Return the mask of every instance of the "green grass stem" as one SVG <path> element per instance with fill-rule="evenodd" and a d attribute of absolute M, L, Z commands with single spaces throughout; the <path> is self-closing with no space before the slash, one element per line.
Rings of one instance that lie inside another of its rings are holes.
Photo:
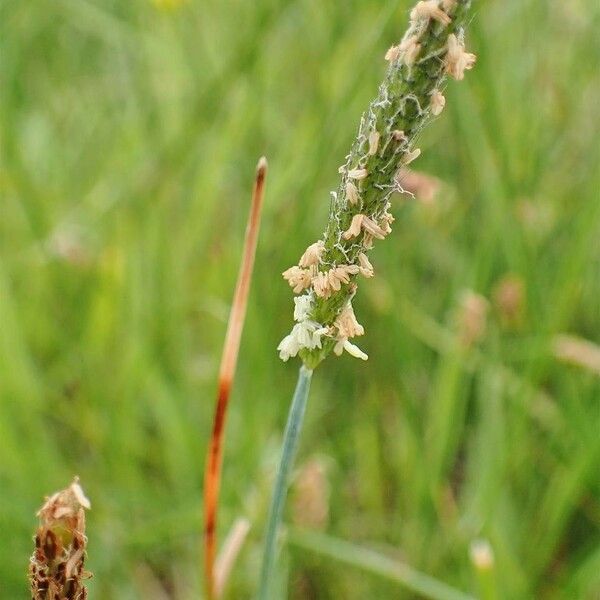
<path fill-rule="evenodd" d="M 268 600 L 277 554 L 277 535 L 282 518 L 283 509 L 287 492 L 290 472 L 292 467 L 305 412 L 312 374 L 312 370 L 302 366 L 300 370 L 286 425 L 280 462 L 279 464 L 268 518 L 260 580 L 258 600 Z"/>

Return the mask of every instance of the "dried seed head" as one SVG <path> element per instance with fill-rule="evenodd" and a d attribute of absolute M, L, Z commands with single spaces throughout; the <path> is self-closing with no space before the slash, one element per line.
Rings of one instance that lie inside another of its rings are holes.
<path fill-rule="evenodd" d="M 378 149 L 380 137 L 380 133 L 377 131 L 372 131 L 369 135 L 369 147 L 368 154 L 372 156 L 376 154 Z"/>
<path fill-rule="evenodd" d="M 85 535 L 85 519 L 84 510 L 90 508 L 90 504 L 76 477 L 69 487 L 50 496 L 39 511 L 40 525 L 36 534 L 36 548 L 30 562 L 30 573 L 31 594 L 32 600 L 47 600 L 51 592 L 52 598 L 84 600 L 88 595 L 82 582 L 91 575 L 84 570 L 84 564 L 87 539 Z"/>
<path fill-rule="evenodd" d="M 299 293 L 310 286 L 311 282 L 311 276 L 312 274 L 310 269 L 304 269 L 298 266 L 293 266 L 282 273 L 283 278 L 287 281 L 295 293 Z"/>
<path fill-rule="evenodd" d="M 442 93 L 436 88 L 431 94 L 431 100 L 430 107 L 431 111 L 434 116 L 438 116 L 443 110 L 445 106 L 446 100 Z"/>
<path fill-rule="evenodd" d="M 324 243 L 321 239 L 308 247 L 300 259 L 299 264 L 302 267 L 306 268 L 319 263 L 324 249 Z"/>
<path fill-rule="evenodd" d="M 438 5 L 438 0 L 420 0 L 411 12 L 411 19 L 414 23 L 421 20 L 426 20 L 433 19 L 445 26 L 449 25 L 451 23 L 451 19 Z"/>
<path fill-rule="evenodd" d="M 456 80 L 462 80 L 464 77 L 464 71 L 469 70 L 473 67 L 476 61 L 476 55 L 465 52 L 464 44 L 458 38 L 455 34 L 449 34 L 447 44 L 447 51 L 445 59 L 445 68 L 447 73 Z"/>

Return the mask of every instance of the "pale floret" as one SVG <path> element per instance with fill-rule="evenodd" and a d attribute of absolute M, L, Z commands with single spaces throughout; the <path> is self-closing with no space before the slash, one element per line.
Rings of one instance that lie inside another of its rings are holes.
<path fill-rule="evenodd" d="M 311 294 L 307 292 L 307 294 L 294 298 L 295 307 L 294 310 L 294 320 L 299 322 L 308 319 L 313 307 L 313 303 Z"/>
<path fill-rule="evenodd" d="M 441 113 L 445 106 L 446 100 L 442 93 L 436 88 L 431 95 L 431 101 L 430 108 L 433 115 L 437 116 Z"/>
<path fill-rule="evenodd" d="M 291 357 L 295 357 L 301 349 L 310 349 L 321 348 L 321 337 L 328 331 L 319 324 L 309 320 L 305 320 L 295 325 L 290 333 L 280 343 L 278 347 L 279 355 L 282 360 L 286 361 Z"/>
<path fill-rule="evenodd" d="M 354 357 L 363 360 L 368 360 L 368 355 L 362 351 L 355 345 L 350 342 L 346 339 L 342 339 L 337 342 L 334 348 L 334 352 L 338 357 L 342 354 L 344 350 Z"/>

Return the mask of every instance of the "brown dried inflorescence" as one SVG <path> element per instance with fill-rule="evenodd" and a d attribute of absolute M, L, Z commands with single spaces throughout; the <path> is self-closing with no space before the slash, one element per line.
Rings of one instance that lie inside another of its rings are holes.
<path fill-rule="evenodd" d="M 90 508 L 90 503 L 84 494 L 76 477 L 70 486 L 48 498 L 38 513 L 40 524 L 35 537 L 35 550 L 30 561 L 29 574 L 32 600 L 84 600 L 87 596 L 87 591 L 83 584 L 84 580 L 92 576 L 84 568 L 87 540 L 85 533 L 85 517 L 84 510 Z"/>

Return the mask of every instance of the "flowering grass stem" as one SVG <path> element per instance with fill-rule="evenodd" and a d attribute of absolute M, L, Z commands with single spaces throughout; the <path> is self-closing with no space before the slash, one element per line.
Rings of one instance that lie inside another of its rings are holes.
<path fill-rule="evenodd" d="M 266 600 L 270 599 L 270 592 L 277 555 L 277 535 L 282 518 L 283 510 L 289 482 L 289 475 L 292 468 L 305 411 L 313 371 L 303 366 L 301 366 L 285 429 L 281 456 L 277 472 L 275 484 L 268 518 L 260 580 L 258 600 Z"/>

